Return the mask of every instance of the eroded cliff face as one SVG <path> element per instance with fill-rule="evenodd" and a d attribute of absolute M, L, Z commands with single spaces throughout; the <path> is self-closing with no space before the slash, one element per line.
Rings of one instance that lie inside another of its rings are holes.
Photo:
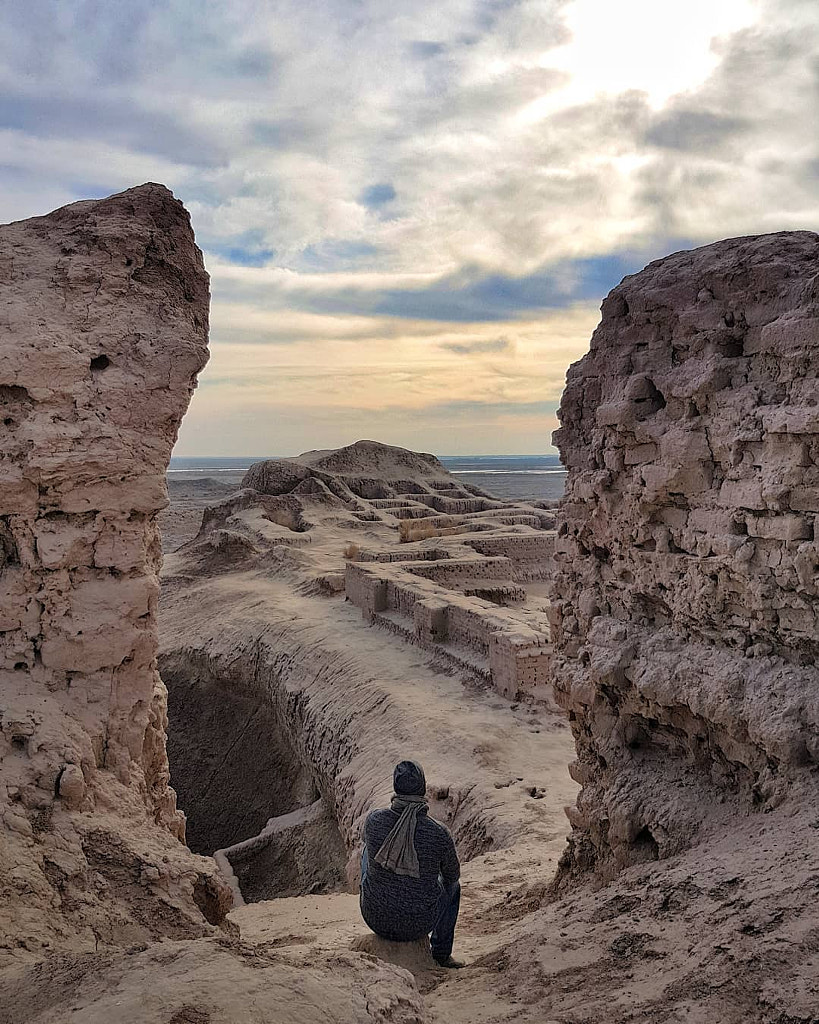
<path fill-rule="evenodd" d="M 813 784 L 819 752 L 819 651 L 816 522 L 819 500 L 819 236 L 805 231 L 729 240 L 657 261 L 620 284 L 608 295 L 588 354 L 570 369 L 555 438 L 570 474 L 561 514 L 552 615 L 558 699 L 570 716 L 579 755 L 571 770 L 583 789 L 570 815 L 574 829 L 568 864 L 610 876 L 625 865 L 669 855 L 688 845 L 707 817 L 768 810 Z"/>
<path fill-rule="evenodd" d="M 166 502 L 165 472 L 177 430 L 207 356 L 209 284 L 185 209 L 163 186 L 148 184 L 101 201 L 80 202 L 41 217 L 0 227 L 0 765 L 0 948 L 30 950 L 130 943 L 159 935 L 182 937 L 204 933 L 222 915 L 229 900 L 208 863 L 183 847 L 184 818 L 176 808 L 165 752 L 166 693 L 156 669 L 156 614 L 161 547 L 155 516 Z"/>

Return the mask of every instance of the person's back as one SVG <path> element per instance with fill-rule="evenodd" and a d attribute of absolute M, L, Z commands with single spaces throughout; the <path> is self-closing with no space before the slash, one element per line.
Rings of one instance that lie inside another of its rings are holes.
<path fill-rule="evenodd" d="M 460 966 L 450 958 L 460 896 L 459 881 L 460 867 L 452 838 L 447 828 L 428 816 L 428 807 L 424 799 L 425 783 L 422 768 L 413 762 L 405 761 L 396 766 L 394 781 L 396 792 L 390 808 L 371 812 L 365 822 L 360 903 L 365 922 L 377 935 L 392 941 L 414 941 L 432 932 L 432 952 L 437 961 L 446 966 Z"/>

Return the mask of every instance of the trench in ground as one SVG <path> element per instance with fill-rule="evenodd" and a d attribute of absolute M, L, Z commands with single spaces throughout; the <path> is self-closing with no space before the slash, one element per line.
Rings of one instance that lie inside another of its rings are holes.
<path fill-rule="evenodd" d="M 228 856 L 245 901 L 337 891 L 345 888 L 346 848 L 335 818 L 333 800 L 322 792 L 313 769 L 299 753 L 298 744 L 280 721 L 274 707 L 259 694 L 237 692 L 235 680 L 201 679 L 175 665 L 160 666 L 168 692 L 168 752 L 172 785 L 177 792 L 178 804 L 187 816 L 187 843 L 194 852 L 208 856 L 258 835 L 270 820 L 323 801 L 320 815 L 312 815 L 308 824 L 284 829 L 259 849 Z"/>

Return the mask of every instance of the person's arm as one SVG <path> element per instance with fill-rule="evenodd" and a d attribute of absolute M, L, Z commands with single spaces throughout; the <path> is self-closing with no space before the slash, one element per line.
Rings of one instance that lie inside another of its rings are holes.
<path fill-rule="evenodd" d="M 369 836 L 371 826 L 371 822 L 376 812 L 374 811 L 370 811 L 365 820 L 361 835 L 362 842 L 364 850 L 368 848 Z"/>
<path fill-rule="evenodd" d="M 451 834 L 445 828 L 445 841 L 440 870 L 441 875 L 445 885 L 449 888 L 460 879 L 460 865 L 459 860 Z"/>

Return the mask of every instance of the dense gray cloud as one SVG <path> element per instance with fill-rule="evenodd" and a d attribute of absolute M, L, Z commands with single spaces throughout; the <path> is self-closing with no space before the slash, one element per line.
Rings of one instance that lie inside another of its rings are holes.
<path fill-rule="evenodd" d="M 571 91 L 583 75 L 556 58 L 572 43 L 568 22 L 578 0 L 427 0 L 392 7 L 377 0 L 277 0 L 234 0 L 205 8 L 188 1 L 118 3 L 33 0 L 4 6 L 0 19 L 0 125 L 47 147 L 74 144 L 74 167 L 66 178 L 59 163 L 27 167 L 27 153 L 10 144 L 0 182 L 21 195 L 20 215 L 34 214 L 32 180 L 50 195 L 57 188 L 80 196 L 122 186 L 131 155 L 140 173 L 153 162 L 191 207 L 204 244 L 240 263 L 269 262 L 307 272 L 352 267 L 453 272 L 466 265 L 514 276 L 569 257 L 592 257 L 644 246 L 669 235 L 702 241 L 734 228 L 738 213 L 730 185 L 732 176 L 766 203 L 767 221 L 798 209 L 805 219 L 816 218 L 814 152 L 805 141 L 816 108 L 817 8 L 806 0 L 759 0 L 757 21 L 715 42 L 719 61 L 709 76 L 659 106 L 651 102 L 650 75 L 626 89 L 603 88 Z M 82 167 L 83 148 L 96 142 L 117 151 L 110 170 L 93 157 Z M 636 32 L 628 19 L 635 2 L 621 6 L 625 41 Z M 611 65 L 629 58 L 612 39 Z M 746 202 L 745 230 L 755 230 Z M 23 189 L 17 171 L 30 172 Z"/>
<path fill-rule="evenodd" d="M 665 110 L 651 122 L 644 136 L 646 142 L 662 148 L 712 155 L 716 149 L 733 140 L 749 127 L 749 122 L 738 117 L 716 114 L 706 110 L 686 109 Z"/>

